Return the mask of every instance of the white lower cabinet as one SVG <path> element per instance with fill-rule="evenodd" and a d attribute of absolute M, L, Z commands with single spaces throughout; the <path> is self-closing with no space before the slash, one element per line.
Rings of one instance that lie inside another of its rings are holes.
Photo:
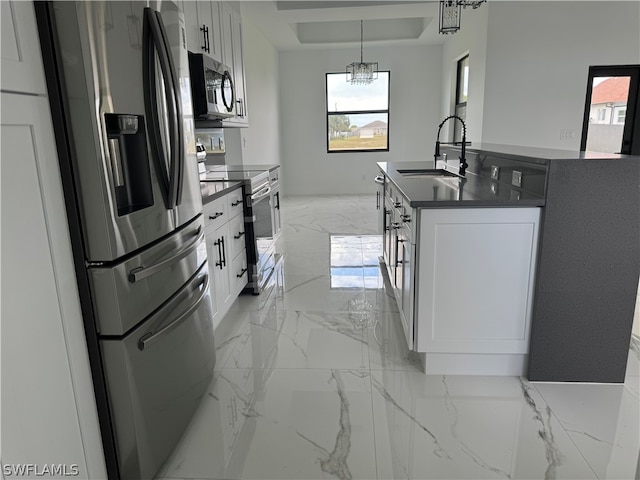
<path fill-rule="evenodd" d="M 416 261 L 415 317 L 415 346 L 417 351 L 426 352 L 425 367 L 428 373 L 522 375 L 526 366 L 533 300 L 540 208 L 453 208 L 449 209 L 421 209 Z"/>
<path fill-rule="evenodd" d="M 237 195 L 237 190 L 232 192 L 204 206 L 205 218 L 211 213 L 214 218 L 220 211 L 236 213 L 234 217 L 227 220 L 225 215 L 218 216 L 205 229 L 208 263 L 210 275 L 212 307 L 214 322 L 214 326 L 218 325 L 236 298 L 248 283 L 244 227 L 244 218 L 241 210 L 234 209 Z"/>

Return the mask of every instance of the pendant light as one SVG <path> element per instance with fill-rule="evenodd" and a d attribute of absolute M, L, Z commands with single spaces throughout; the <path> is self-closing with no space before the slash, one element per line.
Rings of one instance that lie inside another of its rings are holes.
<path fill-rule="evenodd" d="M 346 66 L 346 80 L 353 85 L 362 85 L 369 84 L 378 78 L 378 62 L 363 62 L 363 19 L 360 23 L 361 37 L 361 51 L 360 62 L 354 62 Z"/>

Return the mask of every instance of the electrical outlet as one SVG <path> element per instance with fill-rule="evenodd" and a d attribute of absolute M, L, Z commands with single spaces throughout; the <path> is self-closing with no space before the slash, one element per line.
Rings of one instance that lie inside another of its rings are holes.
<path fill-rule="evenodd" d="M 497 166 L 491 166 L 491 179 L 496 180 L 500 179 L 499 178 L 499 176 L 500 168 Z"/>
<path fill-rule="evenodd" d="M 512 185 L 519 188 L 522 186 L 522 172 L 515 170 L 512 173 Z"/>
<path fill-rule="evenodd" d="M 572 129 L 561 129 L 560 132 L 560 139 L 563 140 L 567 140 L 575 138 L 575 131 Z"/>

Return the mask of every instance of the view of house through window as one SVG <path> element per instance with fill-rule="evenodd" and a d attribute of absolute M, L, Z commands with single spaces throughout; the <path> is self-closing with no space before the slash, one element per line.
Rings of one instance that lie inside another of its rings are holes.
<path fill-rule="evenodd" d="M 600 76 L 593 79 L 591 95 L 591 101 L 589 117 L 589 125 L 586 146 L 586 151 L 613 152 L 619 152 L 621 148 L 630 83 L 630 76 Z"/>
<path fill-rule="evenodd" d="M 347 82 L 345 73 L 326 73 L 327 125 L 327 152 L 389 150 L 389 87 L 390 71 L 379 71 L 377 80 L 367 85 L 353 85 Z"/>

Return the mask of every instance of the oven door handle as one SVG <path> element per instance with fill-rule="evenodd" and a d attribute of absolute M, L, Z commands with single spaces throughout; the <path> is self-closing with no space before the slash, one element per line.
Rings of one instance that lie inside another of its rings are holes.
<path fill-rule="evenodd" d="M 253 201 L 257 201 L 268 196 L 270 194 L 271 190 L 271 189 L 270 185 L 267 185 L 259 190 L 255 193 L 251 195 L 251 200 Z"/>

